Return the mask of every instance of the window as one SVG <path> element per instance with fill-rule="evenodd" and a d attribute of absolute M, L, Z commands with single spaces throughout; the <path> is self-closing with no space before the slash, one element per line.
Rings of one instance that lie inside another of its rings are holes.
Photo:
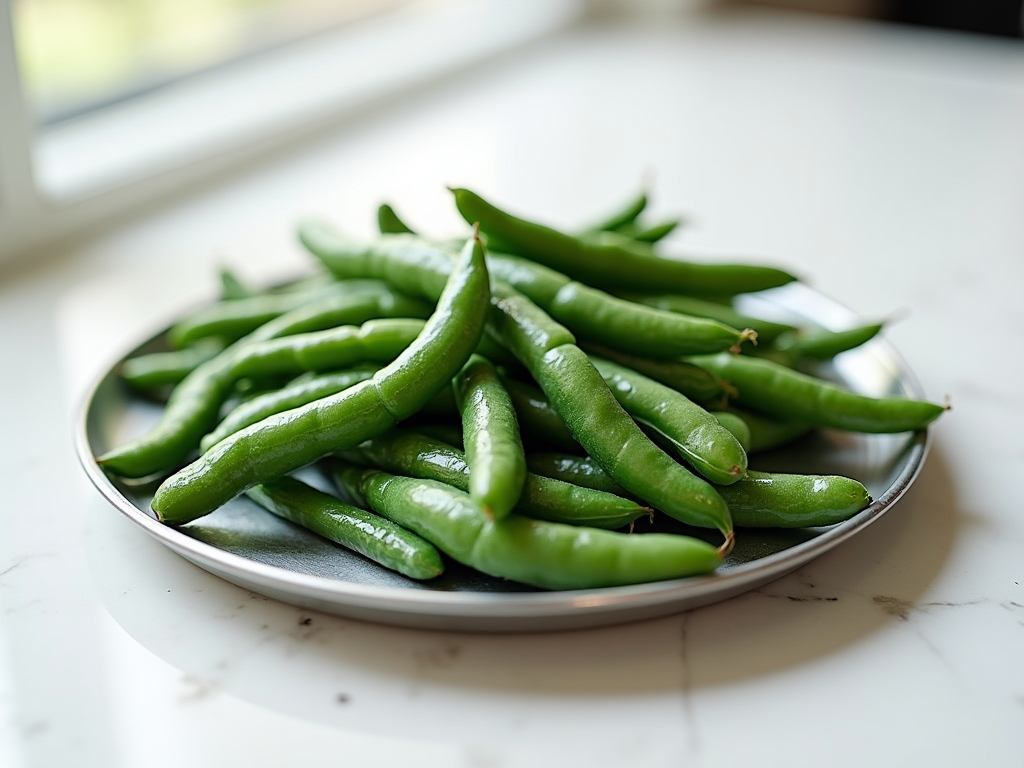
<path fill-rule="evenodd" d="M 570 24 L 583 14 L 583 0 L 167 0 L 0 0 L 0 260 L 142 203 L 252 155 L 253 149 L 285 143 L 358 107 L 373 103 Z M 139 38 L 147 30 L 153 34 L 144 44 Z"/>

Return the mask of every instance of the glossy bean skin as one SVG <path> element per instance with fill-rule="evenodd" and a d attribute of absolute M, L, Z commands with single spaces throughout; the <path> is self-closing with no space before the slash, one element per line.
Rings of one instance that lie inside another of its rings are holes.
<path fill-rule="evenodd" d="M 814 426 L 869 433 L 893 433 L 923 429 L 945 411 L 943 406 L 927 402 L 895 397 L 873 398 L 857 394 L 830 383 L 796 371 L 770 361 L 739 355 L 721 354 L 712 356 L 693 357 L 688 360 L 715 373 L 736 388 L 738 404 L 766 413 L 780 419 L 805 423 Z"/>
<path fill-rule="evenodd" d="M 235 379 L 299 374 L 305 372 L 328 372 L 359 363 L 374 363 L 385 364 L 393 360 L 423 331 L 426 321 L 409 318 L 387 318 L 370 320 L 358 326 L 348 325 L 248 344 L 233 355 L 231 371 Z"/>
<path fill-rule="evenodd" d="M 493 275 L 514 288 L 578 336 L 627 352 L 662 359 L 670 359 L 685 355 L 721 351 L 736 347 L 754 336 L 751 332 L 734 328 L 714 320 L 689 316 L 648 306 L 621 298 L 576 281 L 547 267 L 517 257 L 491 253 L 488 258 L 489 267 Z"/>
<path fill-rule="evenodd" d="M 884 327 L 884 323 L 870 323 L 838 331 L 821 328 L 800 329 L 780 336 L 767 348 L 758 354 L 793 368 L 806 361 L 820 361 L 829 360 L 844 352 L 861 346 L 877 336 Z"/>
<path fill-rule="evenodd" d="M 365 283 L 359 284 L 331 283 L 296 292 L 273 294 L 262 294 L 214 304 L 192 313 L 177 323 L 168 332 L 167 337 L 171 347 L 184 348 L 204 338 L 214 337 L 233 342 L 250 333 L 262 325 L 286 313 L 307 305 L 319 299 L 334 295 L 343 295 L 351 292 L 380 289 L 384 287 Z"/>
<path fill-rule="evenodd" d="M 871 497 L 866 488 L 855 479 L 838 476 L 798 475 L 749 471 L 743 480 L 722 490 L 722 494 L 728 504 L 736 527 L 767 527 L 784 528 L 830 526 L 843 521 L 865 508 L 871 503 Z"/>
<path fill-rule="evenodd" d="M 581 340 L 578 345 L 590 355 L 595 355 L 632 369 L 679 392 L 692 400 L 701 402 L 713 400 L 727 394 L 727 389 L 719 377 L 696 365 L 679 360 L 654 359 L 616 349 L 589 340 Z"/>
<path fill-rule="evenodd" d="M 271 416 L 220 441 L 191 464 L 165 480 L 157 490 L 151 505 L 159 520 L 178 526 L 205 515 L 248 488 L 288 473 L 336 450 L 356 445 L 416 413 L 450 383 L 452 377 L 463 366 L 478 343 L 489 303 L 489 280 L 482 244 L 475 238 L 468 241 L 446 281 L 435 310 L 417 338 L 396 359 L 375 373 L 372 379 L 312 403 Z"/>
<path fill-rule="evenodd" d="M 423 538 L 380 516 L 349 504 L 291 477 L 285 477 L 269 481 L 245 491 L 247 496 L 268 511 L 360 554 L 389 569 L 418 580 L 434 579 L 444 571 L 442 556 L 435 547 Z"/>
<path fill-rule="evenodd" d="M 615 494 L 527 472 L 515 513 L 527 517 L 561 523 L 611 529 L 620 528 L 649 513 L 649 509 Z M 370 467 L 399 475 L 440 481 L 468 493 L 470 472 L 464 453 L 448 444 L 421 434 L 404 430 L 392 430 L 338 454 L 343 460 L 359 466 Z"/>
<path fill-rule="evenodd" d="M 574 436 L 629 492 L 687 523 L 720 529 L 731 546 L 731 524 L 726 505 L 708 482 L 696 477 L 651 442 L 618 403 L 584 353 L 576 347 L 574 336 L 506 283 L 494 281 L 487 330 L 525 366 L 563 418 Z M 447 273 L 450 261 L 419 239 L 395 236 L 376 243 L 352 241 L 321 222 L 306 222 L 299 229 L 300 240 L 339 278 L 377 278 L 386 280 L 398 289 L 411 293 L 418 288 L 426 295 Z"/>
<path fill-rule="evenodd" d="M 488 255 L 488 266 L 494 278 L 511 285 L 576 333 L 619 348 L 664 358 L 724 350 L 741 344 L 752 335 L 712 320 L 693 318 L 627 301 L 575 281 L 553 270 L 524 259 L 492 253 Z M 322 222 L 305 222 L 300 228 L 300 240 L 340 279 L 373 277 L 386 280 L 400 290 L 428 296 L 439 284 L 438 273 L 447 270 L 443 258 L 434 258 L 424 273 L 423 253 L 437 248 L 414 235 L 389 235 L 372 242 L 362 242 L 349 238 Z"/>
<path fill-rule="evenodd" d="M 320 375 L 309 379 L 294 382 L 281 389 L 263 393 L 241 403 L 224 416 L 215 429 L 202 438 L 199 451 L 204 452 L 227 436 L 274 414 L 306 404 L 341 391 L 371 378 L 378 369 L 377 365 L 364 364 L 345 371 Z"/>
<path fill-rule="evenodd" d="M 562 416 L 574 437 L 615 480 L 632 494 L 673 517 L 695 526 L 716 528 L 726 536 L 726 547 L 732 547 L 732 525 L 725 503 L 710 484 L 690 472 L 652 442 L 618 402 L 585 353 L 576 346 L 571 333 L 514 290 L 496 285 L 487 330 L 504 343 L 531 373 L 552 404 Z"/>
<path fill-rule="evenodd" d="M 712 319 L 732 327 L 753 329 L 757 334 L 758 345 L 767 345 L 782 334 L 796 330 L 794 325 L 770 321 L 748 315 L 737 311 L 729 304 L 694 297 L 675 294 L 664 294 L 648 295 L 632 293 L 623 296 L 633 301 L 666 311 L 676 312 L 681 314 Z"/>
<path fill-rule="evenodd" d="M 480 230 L 495 242 L 493 247 L 546 265 L 588 285 L 615 291 L 668 292 L 699 296 L 706 295 L 723 296 L 762 290 L 783 285 L 796 279 L 790 274 L 777 268 L 746 264 L 697 263 L 659 257 L 648 247 L 615 232 L 596 233 L 583 238 L 574 237 L 546 226 L 518 218 L 498 209 L 474 193 L 464 189 L 452 189 L 456 205 L 466 222 L 479 223 Z"/>
<path fill-rule="evenodd" d="M 749 451 L 752 439 L 751 431 L 749 426 L 738 414 L 727 411 L 713 410 L 708 412 L 718 421 L 721 426 L 727 430 L 734 436 L 745 452 Z"/>
<path fill-rule="evenodd" d="M 634 535 L 536 520 L 513 515 L 502 521 L 490 521 L 468 495 L 450 486 L 433 481 L 401 477 L 373 470 L 346 469 L 337 474 L 346 491 L 364 500 L 370 508 L 422 536 L 457 561 L 495 577 L 505 578 L 545 589 L 564 590 L 598 588 L 679 578 L 713 571 L 721 561 L 721 554 L 711 544 L 689 537 L 666 534 Z"/>
<path fill-rule="evenodd" d="M 552 452 L 545 453 L 528 453 L 527 458 L 527 465 L 530 471 L 540 476 L 560 480 L 567 483 L 624 497 L 630 495 L 613 478 L 590 457 Z"/>
<path fill-rule="evenodd" d="M 516 414 L 510 397 L 493 365 L 483 357 L 475 354 L 456 375 L 452 382 L 455 399 L 461 419 L 466 458 L 470 470 L 469 483 L 469 494 L 493 519 L 503 519 L 512 511 L 521 495 L 526 474 L 525 455 Z"/>
<path fill-rule="evenodd" d="M 222 340 L 215 338 L 207 338 L 184 349 L 144 354 L 125 360 L 119 368 L 119 377 L 134 388 L 143 392 L 151 392 L 180 383 L 190 372 L 200 365 L 216 357 L 226 346 Z"/>
<path fill-rule="evenodd" d="M 139 478 L 168 471 L 180 466 L 199 445 L 202 436 L 215 427 L 220 409 L 234 385 L 236 374 L 233 368 L 235 355 L 252 343 L 383 317 L 430 315 L 430 307 L 428 303 L 395 293 L 379 284 L 373 289 L 327 296 L 269 321 L 210 360 L 196 367 L 172 391 L 160 420 L 148 433 L 129 443 L 115 448 L 98 458 L 98 463 L 107 471 L 126 478 Z"/>
<path fill-rule="evenodd" d="M 719 485 L 728 485 L 741 479 L 747 467 L 747 456 L 740 442 L 713 415 L 676 391 L 627 368 L 592 356 L 591 361 L 623 408 L 636 420 L 654 429 L 669 440 L 684 459 L 705 478 Z"/>
<path fill-rule="evenodd" d="M 576 441 L 561 415 L 552 406 L 542 391 L 534 385 L 518 380 L 505 377 L 503 381 L 512 402 L 524 437 L 533 443 L 568 452 L 577 452 L 582 450 Z"/>

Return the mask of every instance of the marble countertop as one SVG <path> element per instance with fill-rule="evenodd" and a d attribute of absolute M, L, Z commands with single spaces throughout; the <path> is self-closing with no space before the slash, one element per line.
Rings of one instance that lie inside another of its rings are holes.
<path fill-rule="evenodd" d="M 1024 759 L 1024 518 L 1013 486 L 1023 469 L 1020 331 L 1024 326 L 1024 47 L 1009 42 L 856 23 L 745 13 L 694 21 L 582 26 L 334 127 L 296 151 L 267 157 L 259 165 L 0 273 L 0 347 L 5 353 L 0 451 L 0 766 L 417 766 L 496 768 L 527 765 L 654 766 L 783 765 L 1020 766 Z M 432 222 L 440 232 L 457 224 L 444 184 L 470 185 L 526 212 L 571 225 L 611 207 L 646 181 L 659 213 L 687 212 L 693 224 L 671 247 L 785 262 L 821 291 L 867 317 L 899 316 L 886 332 L 932 397 L 954 405 L 933 429 L 932 451 L 915 485 L 890 513 L 853 539 L 785 578 L 726 602 L 657 620 L 586 631 L 511 636 L 397 629 L 305 610 L 240 589 L 185 562 L 115 512 L 90 485 L 72 453 L 73 421 L 86 385 L 128 347 L 215 291 L 215 265 L 228 263 L 254 282 L 299 272 L 309 264 L 291 238 L 296 218 L 318 212 L 370 233 L 376 204 L 388 198 L 414 222 Z"/>

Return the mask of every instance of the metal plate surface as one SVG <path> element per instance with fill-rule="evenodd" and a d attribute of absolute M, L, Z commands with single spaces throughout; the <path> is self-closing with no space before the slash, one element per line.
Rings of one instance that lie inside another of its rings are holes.
<path fill-rule="evenodd" d="M 143 433 L 159 416 L 159 406 L 139 398 L 120 382 L 114 366 L 99 379 L 83 400 L 77 427 L 76 446 L 82 466 L 100 493 L 121 513 L 166 546 L 202 568 L 240 586 L 289 603 L 353 618 L 409 627 L 488 632 L 521 632 L 578 629 L 652 618 L 728 599 L 785 575 L 855 535 L 892 508 L 916 477 L 927 455 L 928 433 L 873 435 L 827 432 L 816 433 L 785 449 L 751 456 L 751 469 L 848 475 L 864 483 L 875 500 L 869 507 L 842 524 L 816 529 L 738 531 L 736 548 L 715 574 L 625 587 L 573 591 L 547 592 L 493 578 L 451 562 L 444 576 L 429 582 L 415 582 L 274 516 L 244 498 L 234 500 L 212 514 L 176 529 L 160 524 L 148 509 L 155 483 L 131 483 L 107 476 L 94 461 L 96 456 Z M 921 388 L 893 348 L 881 338 L 840 356 L 822 373 L 859 393 L 923 398 Z M 746 310 L 770 318 L 840 329 L 859 322 L 854 313 L 800 284 L 746 297 Z M 125 357 L 164 348 L 162 333 L 131 350 Z M 661 516 L 651 529 L 680 531 L 682 527 Z"/>

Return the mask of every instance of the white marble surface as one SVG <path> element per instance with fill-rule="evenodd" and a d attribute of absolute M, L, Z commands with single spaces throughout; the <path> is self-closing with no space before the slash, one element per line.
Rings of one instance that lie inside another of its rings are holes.
<path fill-rule="evenodd" d="M 1000 41 L 785 16 L 741 15 L 709 21 L 579 29 L 424 92 L 408 103 L 361 116 L 295 153 L 269 157 L 259 167 L 0 274 L 0 346 L 3 350 L 0 539 L 0 766 L 247 766 L 310 765 L 490 767 L 552 765 L 1021 766 L 1024 756 L 1024 523 L 1015 487 L 1022 471 L 1019 331 L 1024 325 L 1024 47 Z M 73 416 L 85 384 L 129 345 L 214 290 L 214 264 L 228 262 L 254 281 L 302 269 L 307 262 L 291 241 L 291 225 L 302 213 L 323 213 L 369 233 L 377 201 L 388 197 L 414 222 L 442 231 L 456 223 L 443 184 L 474 186 L 508 205 L 570 225 L 609 207 L 649 178 L 657 211 L 691 213 L 694 224 L 673 246 L 781 260 L 863 316 L 906 315 L 887 332 L 934 398 L 949 397 L 955 408 L 935 426 L 933 450 L 916 485 L 889 515 L 844 546 L 761 590 L 684 615 L 595 631 L 505 637 L 394 629 L 318 614 L 259 597 L 208 575 L 163 548 L 106 505 L 77 467 L 71 446 Z"/>

